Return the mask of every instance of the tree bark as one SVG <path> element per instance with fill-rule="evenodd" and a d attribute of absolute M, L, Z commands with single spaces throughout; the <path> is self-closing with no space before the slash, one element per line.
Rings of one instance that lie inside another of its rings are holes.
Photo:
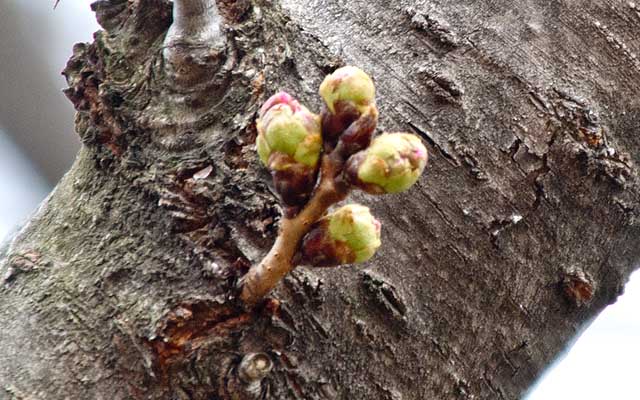
<path fill-rule="evenodd" d="M 91 44 L 77 44 L 65 71 L 70 87 L 65 91 L 77 110 L 76 128 L 84 144 L 74 165 L 11 244 L 0 251 L 0 399 L 518 399 L 565 346 L 607 305 L 615 301 L 640 256 L 638 161 L 640 117 L 639 7 L 623 1 L 507 0 L 494 2 L 377 0 L 216 1 L 223 24 L 212 51 L 198 47 L 196 57 L 164 59 L 165 35 L 172 23 L 172 4 L 165 0 L 100 0 L 93 5 L 102 28 Z M 381 131 L 414 131 L 429 145 L 430 164 L 420 182 L 406 194 L 373 198 L 355 193 L 350 197 L 369 206 L 383 225 L 383 245 L 377 256 L 361 268 L 295 269 L 259 307 L 250 310 L 238 302 L 238 280 L 269 251 L 282 213 L 254 150 L 256 112 L 265 99 L 279 89 L 287 90 L 315 110 L 321 109 L 317 89 L 324 75 L 345 64 L 357 65 L 375 77 Z M 197 74 L 181 79 L 181 61 L 198 66 Z"/>

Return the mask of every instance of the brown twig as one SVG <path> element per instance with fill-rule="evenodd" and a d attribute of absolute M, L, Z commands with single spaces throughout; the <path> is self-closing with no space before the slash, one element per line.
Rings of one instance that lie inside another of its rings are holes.
<path fill-rule="evenodd" d="M 245 304 L 252 306 L 256 304 L 265 296 L 296 266 L 293 260 L 302 239 L 316 221 L 322 217 L 330 206 L 344 199 L 348 193 L 348 186 L 336 182 L 336 177 L 342 167 L 343 162 L 335 150 L 332 154 L 322 156 L 321 175 L 320 182 L 309 201 L 303 210 L 293 218 L 286 218 L 282 220 L 278 236 L 271 250 L 259 264 L 253 266 L 243 278 L 240 298 Z"/>

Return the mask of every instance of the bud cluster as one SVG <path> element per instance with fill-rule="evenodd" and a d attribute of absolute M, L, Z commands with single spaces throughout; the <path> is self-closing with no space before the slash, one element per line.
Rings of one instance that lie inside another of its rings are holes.
<path fill-rule="evenodd" d="M 282 221 L 279 237 L 269 254 L 245 276 L 242 297 L 247 303 L 253 303 L 263 296 L 298 263 L 321 267 L 363 262 L 370 259 L 380 245 L 380 224 L 371 214 L 368 208 L 357 204 L 347 205 L 327 214 L 327 209 L 347 196 L 349 190 L 357 188 L 372 194 L 396 193 L 409 189 L 419 178 L 427 163 L 427 151 L 421 140 L 415 135 L 404 133 L 383 134 L 374 139 L 373 135 L 377 127 L 378 113 L 375 101 L 375 87 L 370 77 L 359 68 L 348 66 L 337 70 L 322 82 L 319 93 L 326 105 L 320 115 L 314 114 L 287 93 L 281 92 L 269 98 L 260 111 L 257 123 L 258 134 L 256 144 L 259 158 L 272 174 L 275 189 L 286 207 L 286 219 Z"/>

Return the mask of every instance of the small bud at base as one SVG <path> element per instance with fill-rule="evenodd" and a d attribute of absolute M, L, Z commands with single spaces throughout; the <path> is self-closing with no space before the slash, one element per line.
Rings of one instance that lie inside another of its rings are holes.
<path fill-rule="evenodd" d="M 329 231 L 332 238 L 337 241 L 345 243 L 355 254 L 355 263 L 364 262 L 372 257 L 377 249 L 381 244 L 380 238 L 381 226 L 380 222 L 372 216 L 368 207 L 356 204 L 351 204 L 342 207 L 329 216 Z"/>
<path fill-rule="evenodd" d="M 343 207 L 319 220 L 304 238 L 301 248 L 302 263 L 312 266 L 323 267 L 354 263 L 359 263 L 369 260 L 375 253 L 380 244 L 380 238 L 381 224 L 370 213 L 369 208 L 355 204 L 351 204 Z"/>
<path fill-rule="evenodd" d="M 370 144 L 377 125 L 378 114 L 376 107 L 371 107 L 370 110 L 355 121 L 343 132 L 339 139 L 337 147 L 344 160 L 355 153 L 368 147 Z"/>

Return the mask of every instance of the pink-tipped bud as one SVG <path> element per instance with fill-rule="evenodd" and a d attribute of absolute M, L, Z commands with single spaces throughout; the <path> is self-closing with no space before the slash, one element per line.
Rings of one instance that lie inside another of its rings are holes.
<path fill-rule="evenodd" d="M 283 203 L 288 206 L 300 206 L 304 205 L 314 187 L 318 169 L 318 163 L 322 145 L 320 121 L 320 117 L 312 113 L 291 96 L 283 91 L 269 98 L 261 108 L 257 122 L 258 135 L 256 141 L 257 152 L 261 160 L 270 170 L 273 177 L 276 190 L 281 197 Z"/>
<path fill-rule="evenodd" d="M 272 108 L 276 105 L 281 104 L 285 105 L 292 109 L 293 112 L 297 112 L 302 107 L 297 100 L 287 93 L 282 91 L 275 94 L 268 99 L 261 108 L 259 114 L 259 118 L 264 118 L 265 114 Z"/>
<path fill-rule="evenodd" d="M 295 161 L 314 168 L 318 161 L 321 149 L 321 138 L 320 117 L 312 113 L 305 107 L 301 105 L 291 96 L 283 91 L 269 98 L 261 109 L 257 124 L 258 136 L 256 140 L 258 153 L 263 163 L 269 167 L 269 158 L 274 153 L 281 153 L 292 157 Z"/>

